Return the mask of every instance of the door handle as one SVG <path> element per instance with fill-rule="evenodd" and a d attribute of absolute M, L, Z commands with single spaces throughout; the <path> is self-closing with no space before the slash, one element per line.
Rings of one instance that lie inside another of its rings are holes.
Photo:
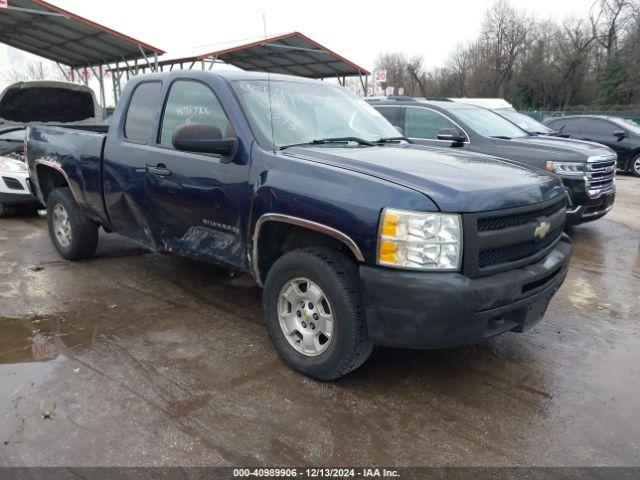
<path fill-rule="evenodd" d="M 168 169 L 167 169 L 165 165 L 161 163 L 159 163 L 156 167 L 147 165 L 146 170 L 150 173 L 157 176 L 170 176 L 172 172 Z"/>

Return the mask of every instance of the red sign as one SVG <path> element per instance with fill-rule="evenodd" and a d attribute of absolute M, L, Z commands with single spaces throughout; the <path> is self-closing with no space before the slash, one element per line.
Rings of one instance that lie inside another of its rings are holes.
<path fill-rule="evenodd" d="M 0 0 L 0 8 L 8 8 L 8 0 Z"/>

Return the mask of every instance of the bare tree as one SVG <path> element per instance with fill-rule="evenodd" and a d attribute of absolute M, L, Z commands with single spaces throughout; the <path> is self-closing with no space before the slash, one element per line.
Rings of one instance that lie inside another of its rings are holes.
<path fill-rule="evenodd" d="M 448 73 L 450 77 L 451 86 L 454 96 L 463 97 L 467 95 L 467 86 L 473 65 L 473 57 L 474 53 L 472 45 L 464 46 L 459 44 L 458 46 L 450 58 L 447 67 Z"/>
<path fill-rule="evenodd" d="M 578 104 L 614 105 L 623 102 L 640 102 L 640 26 L 640 0 L 597 0 L 582 18 L 569 19 L 561 23 L 550 21 L 540 21 L 512 7 L 507 0 L 498 0 L 486 13 L 478 39 L 463 46 L 457 46 L 444 67 L 427 69 L 422 58 L 417 57 L 409 59 L 400 53 L 379 56 L 378 66 L 387 70 L 388 84 L 404 88 L 409 96 L 497 96 L 505 98 L 518 106 L 549 109 L 553 107 L 565 108 Z"/>
<path fill-rule="evenodd" d="M 589 19 L 591 26 L 593 36 L 603 50 L 605 55 L 604 61 L 609 59 L 614 51 L 619 47 L 620 41 L 624 39 L 630 33 L 629 28 L 633 26 L 634 16 L 634 10 L 637 10 L 639 3 L 637 0 L 597 0 L 592 6 L 589 13 Z"/>
<path fill-rule="evenodd" d="M 3 81 L 10 83 L 21 81 L 52 80 L 67 80 L 61 71 L 54 65 L 48 62 L 36 61 L 31 61 L 25 64 L 23 72 L 16 71 L 15 69 L 8 69 L 2 72 L 0 75 Z"/>

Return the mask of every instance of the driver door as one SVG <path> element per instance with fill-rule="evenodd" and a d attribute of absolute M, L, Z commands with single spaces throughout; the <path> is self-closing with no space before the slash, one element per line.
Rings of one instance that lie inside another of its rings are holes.
<path fill-rule="evenodd" d="M 146 168 L 146 185 L 149 219 L 153 237 L 157 245 L 164 249 L 184 256 L 236 266 L 242 265 L 244 247 L 241 222 L 241 198 L 247 193 L 242 191 L 248 180 L 248 162 L 242 160 L 242 152 L 228 163 L 223 163 L 220 157 L 212 154 L 194 153 L 176 150 L 172 144 L 172 136 L 177 128 L 187 123 L 200 123 L 217 127 L 223 137 L 235 137 L 234 130 L 228 117 L 213 90 L 202 82 L 189 79 L 178 79 L 170 86 L 162 115 L 154 154 L 148 158 Z"/>

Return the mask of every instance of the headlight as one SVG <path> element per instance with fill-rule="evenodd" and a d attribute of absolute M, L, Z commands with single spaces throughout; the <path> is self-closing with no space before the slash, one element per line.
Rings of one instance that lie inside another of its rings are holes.
<path fill-rule="evenodd" d="M 547 161 L 546 164 L 546 169 L 559 175 L 572 176 L 583 176 L 585 173 L 584 164 L 573 162 L 557 162 Z"/>
<path fill-rule="evenodd" d="M 400 268 L 437 271 L 460 271 L 462 256 L 462 233 L 461 216 L 453 214 L 412 212 L 392 209 L 385 209 L 381 215 L 378 243 L 378 264 Z"/>
<path fill-rule="evenodd" d="M 7 157 L 0 157 L 0 170 L 11 172 L 27 172 L 28 170 L 27 166 L 24 162 Z"/>

